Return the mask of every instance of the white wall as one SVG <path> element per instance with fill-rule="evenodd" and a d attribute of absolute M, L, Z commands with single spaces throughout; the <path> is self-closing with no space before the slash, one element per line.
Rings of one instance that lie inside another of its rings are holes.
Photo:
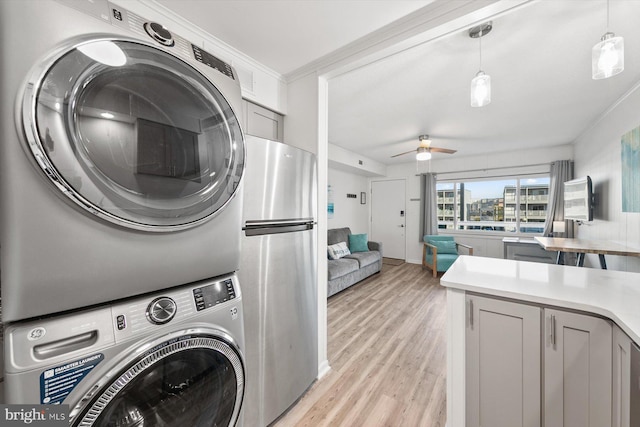
<path fill-rule="evenodd" d="M 328 228 L 350 227 L 352 233 L 356 234 L 369 232 L 369 198 L 368 193 L 369 185 L 367 177 L 335 169 L 329 168 L 328 175 L 328 183 L 332 188 L 334 207 L 334 217 L 328 220 Z M 360 193 L 364 191 L 367 195 L 367 204 L 360 204 Z M 347 198 L 347 193 L 356 194 L 356 198 Z"/>
<path fill-rule="evenodd" d="M 329 167 L 335 169 L 340 169 L 345 171 L 367 176 L 386 176 L 386 165 L 380 163 L 360 154 L 352 152 L 341 147 L 329 143 Z"/>
<path fill-rule="evenodd" d="M 640 126 L 640 83 L 599 118 L 575 143 L 575 177 L 589 175 L 592 179 L 598 204 L 594 212 L 594 221 L 577 227 L 577 238 L 608 240 L 640 247 L 640 213 L 623 213 L 621 199 L 621 136 L 630 130 Z M 606 255 L 608 269 L 640 272 L 640 258 Z M 588 254 L 584 265 L 599 267 L 597 255 Z"/>
<path fill-rule="evenodd" d="M 288 113 L 284 120 L 284 142 L 316 154 L 317 164 L 318 191 L 317 220 L 317 255 L 318 325 L 318 377 L 321 377 L 330 370 L 327 354 L 327 285 L 327 258 L 326 254 L 327 240 L 327 191 L 328 147 L 328 119 L 327 80 L 312 73 L 289 84 L 287 92 L 287 104 L 290 108 Z"/>
<path fill-rule="evenodd" d="M 318 122 L 318 79 L 315 74 L 311 74 L 305 78 L 300 79 L 293 82 L 288 86 L 288 94 L 287 103 L 289 107 L 289 112 L 284 119 L 284 142 L 310 152 L 318 154 L 318 133 L 319 129 Z"/>
<path fill-rule="evenodd" d="M 408 163 L 387 167 L 387 178 L 405 178 L 407 184 L 406 191 L 407 195 L 406 208 L 406 262 L 421 263 L 422 251 L 422 241 L 419 235 L 420 197 L 420 182 L 418 174 L 431 171 L 439 174 L 441 178 L 453 179 L 461 177 L 489 177 L 496 174 L 495 168 L 504 168 L 500 172 L 516 174 L 543 170 L 550 163 L 555 160 L 573 159 L 573 145 L 563 145 L 551 148 L 523 150 L 469 157 L 457 157 L 453 155 L 449 158 L 430 161 L 431 165 L 422 166 L 418 169 L 415 161 Z M 455 235 L 458 242 L 471 245 L 474 249 L 474 255 L 499 258 L 503 257 L 502 236 L 475 235 L 468 232 L 462 233 L 450 232 Z M 478 170 L 484 168 L 488 170 Z M 464 171 L 476 170 L 472 172 Z"/>

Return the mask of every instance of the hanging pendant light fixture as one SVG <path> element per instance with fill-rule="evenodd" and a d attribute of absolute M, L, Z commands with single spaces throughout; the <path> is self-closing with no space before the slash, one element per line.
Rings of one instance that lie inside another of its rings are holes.
<path fill-rule="evenodd" d="M 609 0 L 607 0 L 607 32 L 601 37 L 601 41 L 592 47 L 592 79 L 604 79 L 618 74 L 624 70 L 624 41 L 623 37 L 616 37 L 614 33 L 609 31 Z"/>
<path fill-rule="evenodd" d="M 481 107 L 487 105 L 491 102 L 491 78 L 482 69 L 482 45 L 481 41 L 482 37 L 490 32 L 492 28 L 492 22 L 488 22 L 475 27 L 474 27 L 469 30 L 469 36 L 472 38 L 479 38 L 479 70 L 471 82 L 470 101 L 471 107 Z"/>

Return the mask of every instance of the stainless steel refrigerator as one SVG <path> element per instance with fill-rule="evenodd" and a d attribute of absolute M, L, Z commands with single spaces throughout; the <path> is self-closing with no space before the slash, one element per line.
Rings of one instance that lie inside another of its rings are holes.
<path fill-rule="evenodd" d="M 318 370 L 317 341 L 317 278 L 316 245 L 317 239 L 316 212 L 317 181 L 315 156 L 308 152 L 280 143 L 246 135 L 247 153 L 245 175 L 243 179 L 244 203 L 240 270 L 238 274 L 243 296 L 245 329 L 247 375 L 244 408 L 244 426 L 266 426 L 275 420 L 291 406 L 316 379 Z"/>

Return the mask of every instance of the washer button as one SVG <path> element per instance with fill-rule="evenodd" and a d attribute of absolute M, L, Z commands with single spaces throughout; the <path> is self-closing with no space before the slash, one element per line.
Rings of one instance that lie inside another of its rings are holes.
<path fill-rule="evenodd" d="M 144 26 L 145 31 L 155 40 L 161 44 L 169 47 L 174 46 L 175 42 L 174 41 L 171 33 L 160 24 L 153 22 L 146 22 Z"/>
<path fill-rule="evenodd" d="M 146 314 L 149 321 L 155 324 L 164 324 L 170 321 L 175 315 L 177 311 L 177 307 L 175 301 L 168 297 L 160 297 L 152 301 L 148 306 Z"/>
<path fill-rule="evenodd" d="M 119 315 L 116 317 L 116 321 L 118 330 L 124 330 L 126 327 L 126 317 L 123 315 Z"/>

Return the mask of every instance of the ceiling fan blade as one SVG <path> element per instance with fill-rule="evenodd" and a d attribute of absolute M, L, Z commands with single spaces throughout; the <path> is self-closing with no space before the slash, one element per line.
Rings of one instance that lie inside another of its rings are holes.
<path fill-rule="evenodd" d="M 452 154 L 456 153 L 457 150 L 448 149 L 436 147 L 431 146 L 433 147 L 430 147 L 430 151 L 435 152 L 439 152 L 448 154 Z"/>
<path fill-rule="evenodd" d="M 403 153 L 402 153 L 391 156 L 391 158 L 392 158 L 404 155 L 411 153 L 413 153 L 417 150 L 414 149 Z"/>

